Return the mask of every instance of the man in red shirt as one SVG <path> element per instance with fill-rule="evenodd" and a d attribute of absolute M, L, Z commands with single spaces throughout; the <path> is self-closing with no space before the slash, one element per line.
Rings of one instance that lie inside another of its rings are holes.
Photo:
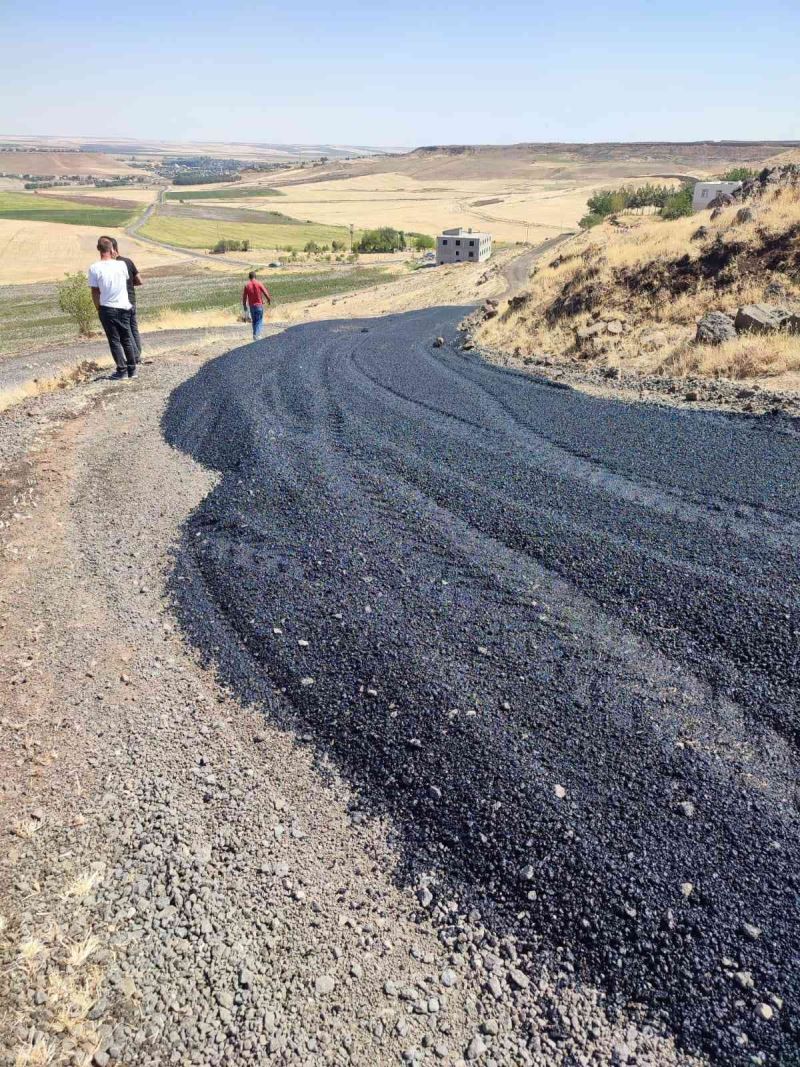
<path fill-rule="evenodd" d="M 252 323 L 253 339 L 258 340 L 261 334 L 264 312 L 263 301 L 265 297 L 267 302 L 271 306 L 271 296 L 266 288 L 256 277 L 256 273 L 251 271 L 248 276 L 249 280 L 243 289 L 242 302 L 245 313 L 249 310 Z"/>

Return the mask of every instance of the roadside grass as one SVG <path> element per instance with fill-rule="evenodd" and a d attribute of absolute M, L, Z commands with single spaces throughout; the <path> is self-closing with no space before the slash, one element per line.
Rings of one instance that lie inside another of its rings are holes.
<path fill-rule="evenodd" d="M 212 190 L 199 190 L 184 192 L 167 192 L 164 198 L 169 201 L 210 200 L 236 200 L 248 198 L 285 196 L 283 192 L 263 186 L 245 186 L 241 187 Z"/>
<path fill-rule="evenodd" d="M 230 315 L 226 321 L 234 322 L 240 309 L 242 288 L 246 277 L 244 270 L 229 274 L 215 271 L 193 272 L 175 272 L 163 277 L 148 278 L 147 271 L 142 272 L 145 284 L 137 293 L 137 305 L 140 322 L 145 329 L 152 325 L 162 329 L 170 316 L 181 316 L 218 310 Z M 0 287 L 0 358 L 53 345 L 77 341 L 77 328 L 58 308 L 56 283 Z M 278 305 L 355 291 L 390 280 L 393 275 L 380 266 L 297 273 L 262 273 L 262 278 Z M 190 320 L 180 324 L 191 326 Z"/>
<path fill-rule="evenodd" d="M 708 211 L 668 222 L 646 216 L 605 223 L 566 242 L 533 271 L 526 294 L 500 306 L 500 314 L 484 323 L 477 332 L 480 341 L 521 358 L 544 356 L 616 368 L 636 373 L 692 374 L 737 379 L 770 377 L 800 370 L 800 337 L 781 334 L 742 337 L 715 348 L 694 344 L 697 322 L 705 313 L 718 310 L 733 316 L 740 305 L 764 302 L 794 307 L 800 300 L 796 245 L 800 222 L 800 188 L 780 187 L 748 202 L 752 216 L 739 217 L 740 203 L 727 207 L 713 219 Z M 621 331 L 581 339 L 577 331 L 611 315 L 624 323 Z M 769 283 L 776 284 L 783 296 L 769 296 Z"/>
<path fill-rule="evenodd" d="M 155 213 L 139 231 L 141 236 L 180 247 L 195 249 L 210 249 L 222 239 L 249 241 L 251 248 L 268 249 L 293 248 L 301 252 L 308 241 L 313 241 L 320 245 L 330 245 L 333 240 L 349 241 L 349 232 L 346 227 L 313 223 L 294 222 L 278 223 L 242 223 L 209 219 L 178 217 Z"/>
<path fill-rule="evenodd" d="M 105 228 L 123 227 L 137 213 L 133 210 L 95 206 L 81 206 L 73 201 L 48 196 L 0 191 L 0 218 L 4 219 L 64 223 Z"/>

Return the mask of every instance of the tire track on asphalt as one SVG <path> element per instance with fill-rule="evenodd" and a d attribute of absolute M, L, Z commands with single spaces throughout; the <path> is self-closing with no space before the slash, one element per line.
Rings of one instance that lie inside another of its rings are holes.
<path fill-rule="evenodd" d="M 452 335 L 462 311 L 442 308 L 363 322 L 299 327 L 216 360 L 174 394 L 165 421 L 166 437 L 223 476 L 189 524 L 176 563 L 175 594 L 184 625 L 242 699 L 258 702 L 330 755 L 359 789 L 363 808 L 392 819 L 403 881 L 431 875 L 434 901 L 453 895 L 477 905 L 492 928 L 515 935 L 532 973 L 549 960 L 604 989 L 614 1003 L 645 1003 L 649 1018 L 721 1063 L 747 1063 L 759 1050 L 785 1063 L 800 1040 L 797 1017 L 800 865 L 796 787 L 798 711 L 798 442 L 787 435 L 757 431 L 754 421 L 641 409 L 542 386 L 429 345 L 436 334 Z M 274 690 L 285 690 L 290 712 L 275 707 Z M 771 1022 L 755 1013 L 763 1002 L 774 1004 Z M 752 974 L 752 988 L 735 979 L 735 969 Z M 763 931 L 756 939 L 743 934 L 745 922 Z"/>

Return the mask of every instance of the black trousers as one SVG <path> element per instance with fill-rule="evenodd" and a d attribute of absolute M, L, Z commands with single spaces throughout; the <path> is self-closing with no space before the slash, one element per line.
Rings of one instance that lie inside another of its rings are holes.
<path fill-rule="evenodd" d="M 135 304 L 131 309 L 131 331 L 137 350 L 137 356 L 136 361 L 137 363 L 141 362 L 142 345 L 138 327 L 136 307 Z"/>
<path fill-rule="evenodd" d="M 107 337 L 110 349 L 118 370 L 131 372 L 135 367 L 137 361 L 138 351 L 131 327 L 131 310 L 101 306 L 99 310 L 99 318 Z"/>

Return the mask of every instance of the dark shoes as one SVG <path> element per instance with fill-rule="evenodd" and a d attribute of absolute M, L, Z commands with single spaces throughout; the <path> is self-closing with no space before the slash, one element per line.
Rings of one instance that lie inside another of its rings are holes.
<path fill-rule="evenodd" d="M 120 380 L 127 379 L 128 375 L 128 371 L 124 369 L 122 370 L 118 369 L 110 376 L 111 380 Z"/>
<path fill-rule="evenodd" d="M 132 379 L 138 377 L 139 373 L 137 364 L 129 368 L 127 372 L 127 378 Z"/>

